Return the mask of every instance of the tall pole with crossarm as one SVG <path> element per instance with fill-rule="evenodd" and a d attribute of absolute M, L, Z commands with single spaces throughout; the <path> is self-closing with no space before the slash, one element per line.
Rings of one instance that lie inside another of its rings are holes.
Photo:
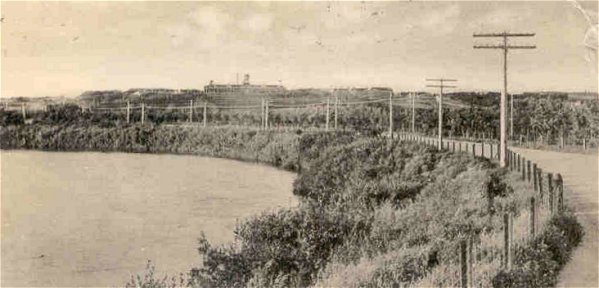
<path fill-rule="evenodd" d="M 506 131 L 507 127 L 506 118 L 506 109 L 507 87 L 507 58 L 508 50 L 513 49 L 535 49 L 537 46 L 525 45 L 508 45 L 508 37 L 532 37 L 536 35 L 533 33 L 510 33 L 505 32 L 501 33 L 489 33 L 473 34 L 473 37 L 496 37 L 503 38 L 503 42 L 502 45 L 475 45 L 473 49 L 503 49 L 503 78 L 504 85 L 500 100 L 500 152 L 499 150 L 500 158 L 500 167 L 506 167 L 507 163 L 507 144 Z M 513 133 L 513 96 L 511 102 L 511 133 Z"/>
<path fill-rule="evenodd" d="M 443 102 L 443 89 L 446 88 L 454 88 L 457 86 L 452 86 L 444 84 L 444 83 L 449 82 L 454 82 L 458 81 L 454 79 L 449 79 L 441 78 L 439 79 L 426 79 L 426 81 L 433 81 L 439 83 L 438 85 L 426 85 L 427 87 L 431 87 L 440 88 L 440 93 L 438 99 L 438 148 L 440 151 L 443 147 L 442 138 L 443 133 L 442 129 L 443 123 L 442 100 Z"/>

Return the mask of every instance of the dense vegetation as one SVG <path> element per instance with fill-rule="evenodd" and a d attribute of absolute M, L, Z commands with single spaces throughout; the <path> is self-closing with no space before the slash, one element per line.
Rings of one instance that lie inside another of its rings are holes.
<path fill-rule="evenodd" d="M 599 133 L 599 106 L 597 101 L 590 100 L 578 102 L 569 101 L 564 97 L 556 97 L 546 98 L 530 96 L 518 96 L 515 103 L 514 120 L 514 132 L 516 141 L 521 137 L 530 141 L 540 141 L 544 144 L 557 144 L 562 136 L 567 143 L 580 145 L 583 139 L 592 144 Z M 460 94 L 448 96 L 470 106 L 466 108 L 451 107 L 444 110 L 444 130 L 447 136 L 456 137 L 498 139 L 499 111 L 494 108 L 498 101 L 498 95 Z M 32 123 L 49 125 L 66 124 L 96 125 L 106 127 L 124 125 L 126 121 L 125 110 L 82 110 L 73 104 L 63 106 L 55 105 L 49 106 L 47 112 L 30 112 L 27 117 Z M 373 131 L 380 132 L 388 130 L 388 103 L 373 103 L 353 106 L 339 105 L 337 118 L 338 129 L 348 131 Z M 270 109 L 269 123 L 271 127 L 325 128 L 325 106 L 317 106 L 306 108 L 278 108 L 274 106 Z M 260 108 L 249 109 L 220 109 L 210 103 L 207 110 L 207 121 L 209 125 L 234 125 L 259 127 L 262 122 Z M 147 109 L 146 111 L 146 122 L 158 125 L 165 123 L 179 123 L 189 121 L 189 109 Z M 438 119 L 436 109 L 420 107 L 415 110 L 415 127 L 418 132 L 431 135 L 436 133 Z M 393 120 L 395 129 L 410 129 L 411 117 L 411 108 L 396 106 Z M 20 113 L 0 110 L 0 126 L 17 125 L 25 123 Z M 204 117 L 202 107 L 196 107 L 193 112 L 193 121 L 202 123 Z M 130 117 L 132 122 L 139 122 L 141 117 L 141 109 L 133 109 Z M 331 105 L 329 128 L 334 126 L 335 111 Z M 161 99 L 167 102 L 153 105 L 170 105 L 169 99 Z"/>
<path fill-rule="evenodd" d="M 496 216 L 508 211 L 517 215 L 525 206 L 525 201 L 531 192 L 513 184 L 508 172 L 483 159 L 460 153 L 442 152 L 427 146 L 368 135 L 345 132 L 262 131 L 231 127 L 211 128 L 113 124 L 101 128 L 101 120 L 75 108 L 66 111 L 59 109 L 34 119 L 35 125 L 12 125 L 0 127 L 0 147 L 4 149 L 79 150 L 193 154 L 262 162 L 293 171 L 302 171 L 294 184 L 293 193 L 299 197 L 301 206 L 257 215 L 242 222 L 235 228 L 237 243 L 223 246 L 213 246 L 204 238 L 199 240 L 198 250 L 204 257 L 203 266 L 192 269 L 186 284 L 205 287 L 262 287 L 323 285 L 328 286 L 398 286 L 420 279 L 437 266 L 452 258 L 458 242 L 465 236 L 501 231 L 501 220 Z M 534 283 L 528 275 L 536 271 L 511 272 L 499 273 L 493 283 L 497 286 L 518 286 L 522 283 Z M 562 263 L 577 241 L 568 239 L 568 246 L 539 259 L 550 261 L 559 256 Z M 562 230 L 547 230 L 540 243 L 546 243 Z M 538 261 L 524 256 L 527 249 L 517 261 Z M 547 271 L 556 273 L 552 265 Z M 48 126 L 42 123 L 61 123 Z"/>
<path fill-rule="evenodd" d="M 577 221 L 575 217 L 570 214 L 566 214 L 555 217 L 551 219 L 547 228 L 542 233 L 542 234 L 534 239 L 530 246 L 518 247 L 515 252 L 515 256 L 514 260 L 515 268 L 508 271 L 502 271 L 495 276 L 492 283 L 494 287 L 554 287 L 557 283 L 559 272 L 567 262 L 574 247 L 579 244 L 583 236 L 582 227 Z"/>

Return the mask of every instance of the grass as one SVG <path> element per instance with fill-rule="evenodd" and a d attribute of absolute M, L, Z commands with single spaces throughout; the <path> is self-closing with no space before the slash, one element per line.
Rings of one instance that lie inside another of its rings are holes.
<path fill-rule="evenodd" d="M 526 230 L 526 202 L 532 194 L 529 185 L 517 179 L 521 176 L 511 173 L 480 157 L 476 158 L 467 153 L 440 152 L 430 146 L 377 137 L 376 133 L 363 133 L 362 136 L 351 132 L 305 132 L 304 130 L 260 131 L 241 127 L 178 127 L 165 125 L 126 125 L 120 127 L 81 126 L 81 124 L 0 126 L 0 145 L 4 149 L 139 152 L 202 155 L 265 163 L 273 166 L 300 173 L 294 185 L 294 194 L 300 198 L 300 207 L 267 212 L 246 219 L 235 227 L 237 242 L 217 247 L 202 238 L 197 248 L 203 258 L 203 266 L 192 268 L 185 286 L 254 287 L 302 286 L 359 286 L 362 287 L 438 284 L 443 286 L 456 284 L 456 256 L 458 242 L 473 235 L 478 240 L 480 283 L 510 287 L 531 281 L 536 272 L 525 271 L 514 274 L 500 271 L 497 256 L 501 246 L 502 213 L 510 212 L 515 215 L 515 231 Z M 559 257 L 560 264 L 577 241 L 561 248 L 542 249 L 535 243 L 541 260 Z M 150 269 L 145 277 L 134 278 L 131 283 L 135 287 L 167 287 L 170 283 L 156 279 Z M 558 243 L 556 236 L 565 228 L 562 224 L 558 230 L 549 225 L 540 243 Z M 522 263 L 532 263 L 527 248 L 540 239 L 520 246 Z M 547 271 L 556 271 L 559 266 L 548 266 Z M 533 276 L 520 276 L 525 272 Z"/>

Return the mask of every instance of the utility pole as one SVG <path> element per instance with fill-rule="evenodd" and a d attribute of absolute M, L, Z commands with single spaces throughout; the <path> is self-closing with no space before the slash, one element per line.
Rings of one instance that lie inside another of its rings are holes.
<path fill-rule="evenodd" d="M 266 99 L 265 105 L 265 129 L 268 130 L 269 126 L 269 99 Z"/>
<path fill-rule="evenodd" d="M 438 148 L 440 151 L 443 147 L 442 138 L 443 133 L 442 129 L 443 125 L 443 114 L 442 110 L 443 92 L 443 88 L 455 88 L 456 86 L 445 85 L 444 83 L 447 82 L 456 82 L 458 81 L 454 79 L 450 79 L 441 78 L 437 79 L 426 79 L 426 81 L 431 81 L 440 83 L 437 85 L 426 85 L 426 87 L 429 87 L 440 88 L 440 93 L 438 99 Z"/>
<path fill-rule="evenodd" d="M 393 91 L 390 91 L 389 94 L 389 135 L 390 139 L 393 139 L 393 103 L 392 101 Z"/>
<path fill-rule="evenodd" d="M 329 113 L 330 99 L 330 95 L 327 99 L 326 110 L 326 120 L 325 129 L 328 133 L 329 127 Z"/>
<path fill-rule="evenodd" d="M 264 97 L 262 97 L 261 102 L 261 129 L 264 130 L 265 126 L 265 104 Z"/>
<path fill-rule="evenodd" d="M 508 45 L 508 37 L 532 37 L 536 35 L 533 33 L 510 33 L 505 32 L 501 33 L 491 33 L 473 34 L 473 37 L 477 38 L 484 37 L 496 37 L 503 38 L 503 44 L 499 45 L 474 45 L 474 49 L 503 49 L 503 89 L 500 100 L 500 149 L 499 153 L 500 157 L 500 167 L 506 167 L 507 163 L 507 145 L 506 128 L 507 130 L 506 100 L 508 92 L 507 89 L 507 58 L 508 50 L 513 49 L 535 49 L 537 46 L 525 45 Z M 512 95 L 511 104 L 511 119 L 512 127 L 510 135 L 512 137 L 513 129 L 513 97 Z"/>
<path fill-rule="evenodd" d="M 193 122 L 193 100 L 190 100 L 189 113 L 188 122 L 191 123 Z"/>
<path fill-rule="evenodd" d="M 141 124 L 144 125 L 145 117 L 145 105 L 143 102 L 141 105 Z"/>
<path fill-rule="evenodd" d="M 203 111 L 203 126 L 205 129 L 207 122 L 207 102 L 204 102 Z"/>
<path fill-rule="evenodd" d="M 338 96 L 335 90 L 333 90 L 334 97 L 335 101 L 334 112 L 335 112 L 334 123 L 334 129 L 337 130 L 338 122 Z"/>
<path fill-rule="evenodd" d="M 415 104 L 415 93 L 413 92 L 411 93 L 412 111 L 412 118 L 411 129 L 413 135 L 415 132 L 415 107 L 414 102 Z"/>
<path fill-rule="evenodd" d="M 130 122 L 130 101 L 127 101 L 126 116 L 126 120 L 129 125 Z"/>

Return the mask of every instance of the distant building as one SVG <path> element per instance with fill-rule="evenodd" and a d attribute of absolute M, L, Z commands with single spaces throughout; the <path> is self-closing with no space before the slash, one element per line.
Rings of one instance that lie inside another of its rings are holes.
<path fill-rule="evenodd" d="M 371 87 L 370 90 L 373 91 L 381 91 L 392 92 L 393 90 L 392 88 L 386 87 Z"/>
<path fill-rule="evenodd" d="M 244 79 L 242 84 L 216 84 L 211 80 L 209 84 L 203 87 L 206 94 L 268 94 L 275 94 L 284 93 L 287 91 L 285 87 L 281 85 L 254 85 L 250 84 L 250 78 L 249 74 L 245 74 Z"/>

